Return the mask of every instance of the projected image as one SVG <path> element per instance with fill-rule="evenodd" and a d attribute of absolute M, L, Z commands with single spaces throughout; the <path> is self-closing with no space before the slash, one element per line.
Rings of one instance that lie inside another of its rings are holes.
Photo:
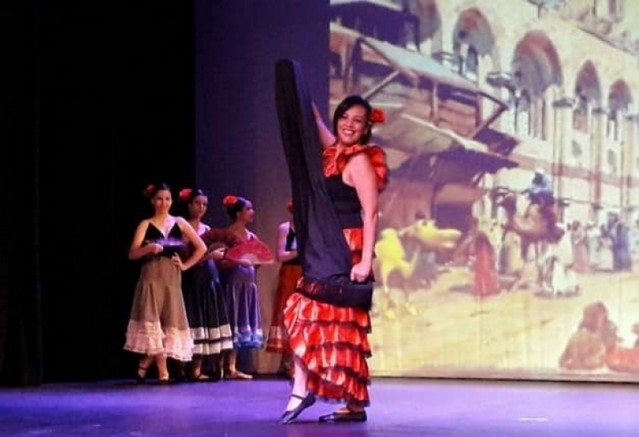
<path fill-rule="evenodd" d="M 391 170 L 389 186 L 381 195 L 380 231 L 377 246 L 372 369 L 377 376 L 430 376 L 639 381 L 639 276 L 636 272 L 639 255 L 639 5 L 629 1 L 419 0 L 331 0 L 330 43 L 330 111 L 348 94 L 360 94 L 386 113 L 386 122 L 375 126 L 373 141 L 385 149 Z"/>

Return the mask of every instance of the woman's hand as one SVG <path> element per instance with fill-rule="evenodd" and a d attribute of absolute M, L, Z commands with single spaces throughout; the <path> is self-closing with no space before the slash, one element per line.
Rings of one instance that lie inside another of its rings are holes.
<path fill-rule="evenodd" d="M 253 266 L 253 263 L 249 260 L 245 259 L 241 259 L 237 261 L 237 264 L 243 267 L 249 267 Z"/>
<path fill-rule="evenodd" d="M 164 249 L 163 246 L 157 243 L 150 243 L 150 244 L 146 246 L 151 254 L 157 255 L 162 253 L 163 249 Z"/>
<path fill-rule="evenodd" d="M 220 263 L 221 268 L 228 269 L 234 268 L 239 266 L 244 267 L 250 267 L 254 266 L 253 262 L 247 259 L 233 260 L 226 258 L 226 254 L 225 254 Z"/>
<path fill-rule="evenodd" d="M 356 264 L 351 268 L 350 277 L 351 281 L 356 282 L 364 282 L 370 277 L 371 273 L 371 267 L 370 263 L 361 262 Z"/>
<path fill-rule="evenodd" d="M 185 271 L 187 269 L 183 262 L 182 261 L 181 257 L 176 253 L 171 257 L 173 264 L 179 267 L 181 271 Z"/>
<path fill-rule="evenodd" d="M 219 247 L 219 248 L 209 251 L 206 258 L 216 261 L 218 261 L 224 258 L 227 249 L 223 247 Z"/>

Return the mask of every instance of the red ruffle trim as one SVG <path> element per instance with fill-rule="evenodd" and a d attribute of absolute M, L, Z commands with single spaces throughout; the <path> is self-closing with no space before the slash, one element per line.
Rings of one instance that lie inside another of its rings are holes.
<path fill-rule="evenodd" d="M 287 300 L 294 292 L 296 284 L 302 275 L 302 266 L 297 264 L 283 264 L 280 268 L 278 278 L 278 282 L 272 317 L 272 325 L 281 325 L 282 313 L 286 305 Z"/>
<path fill-rule="evenodd" d="M 370 376 L 366 358 L 371 355 L 367 334 L 371 328 L 369 315 L 367 311 L 351 308 L 339 307 L 315 301 L 296 293 L 289 298 L 284 313 L 284 323 L 287 329 L 290 348 L 308 370 L 308 388 L 319 397 L 331 401 L 343 401 L 365 406 L 369 404 L 368 388 Z"/>
<path fill-rule="evenodd" d="M 369 145 L 365 146 L 359 145 L 354 145 L 343 149 L 339 156 L 335 159 L 337 151 L 336 147 L 328 147 L 323 150 L 323 154 L 324 172 L 326 177 L 341 174 L 349 159 L 353 156 L 360 153 L 366 153 L 370 159 L 376 175 L 378 189 L 383 190 L 388 181 L 388 167 L 386 163 L 386 155 L 382 148 L 376 145 Z"/>
<path fill-rule="evenodd" d="M 316 301 L 306 297 L 298 293 L 294 293 L 288 300 L 284 312 L 284 322 L 287 327 L 290 327 L 292 323 L 305 322 L 310 322 L 320 325 L 331 324 L 353 326 L 364 333 L 369 333 L 371 329 L 370 317 L 367 311 L 350 307 L 340 307 Z"/>

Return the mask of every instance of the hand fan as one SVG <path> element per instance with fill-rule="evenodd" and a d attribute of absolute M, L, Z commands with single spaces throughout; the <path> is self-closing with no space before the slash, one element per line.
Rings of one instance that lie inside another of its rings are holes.
<path fill-rule="evenodd" d="M 274 257 L 269 247 L 259 240 L 255 239 L 251 239 L 236 245 L 228 249 L 225 257 L 230 260 L 235 261 L 246 260 L 255 265 L 264 264 L 269 264 L 274 262 Z"/>

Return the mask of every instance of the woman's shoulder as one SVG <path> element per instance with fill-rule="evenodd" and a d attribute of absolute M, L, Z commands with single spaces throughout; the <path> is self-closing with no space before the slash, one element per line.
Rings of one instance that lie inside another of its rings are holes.
<path fill-rule="evenodd" d="M 357 144 L 340 149 L 340 154 L 337 158 L 347 160 L 353 156 L 363 152 L 374 159 L 385 159 L 386 155 L 381 146 L 374 144 L 362 145 Z M 338 148 L 335 146 L 331 146 L 323 149 L 323 156 L 326 158 L 334 158 L 338 152 Z"/>
<path fill-rule="evenodd" d="M 366 145 L 356 145 L 350 146 L 344 149 L 343 155 L 348 156 L 352 156 L 359 153 L 364 153 L 371 157 L 385 157 L 385 153 L 382 148 L 382 147 L 376 144 L 368 144 Z"/>
<path fill-rule="evenodd" d="M 288 231 L 290 227 L 290 221 L 283 221 L 285 222 L 281 222 L 278 226 L 278 230 L 288 232 Z"/>
<path fill-rule="evenodd" d="M 386 154 L 382 148 L 378 145 L 370 144 L 372 145 L 355 145 L 345 148 L 341 154 L 337 159 L 337 166 L 340 172 L 341 172 L 352 157 L 365 155 L 368 158 L 375 172 L 378 187 L 380 190 L 384 188 L 388 181 L 388 167 L 386 161 Z"/>
<path fill-rule="evenodd" d="M 294 232 L 290 221 L 284 221 L 286 222 L 281 222 L 278 226 L 278 236 L 281 237 L 285 238 L 289 233 Z"/>
<path fill-rule="evenodd" d="M 172 217 L 173 221 L 173 223 L 172 228 L 176 226 L 177 224 L 177 226 L 181 232 L 185 232 L 186 228 L 191 227 L 190 223 L 183 217 L 177 215 Z"/>
<path fill-rule="evenodd" d="M 141 220 L 137 223 L 135 230 L 136 235 L 146 235 L 152 222 L 150 218 L 146 218 Z"/>
<path fill-rule="evenodd" d="M 178 215 L 174 216 L 171 217 L 174 221 L 174 223 L 176 223 L 180 226 L 189 225 L 188 221 L 183 217 Z"/>

